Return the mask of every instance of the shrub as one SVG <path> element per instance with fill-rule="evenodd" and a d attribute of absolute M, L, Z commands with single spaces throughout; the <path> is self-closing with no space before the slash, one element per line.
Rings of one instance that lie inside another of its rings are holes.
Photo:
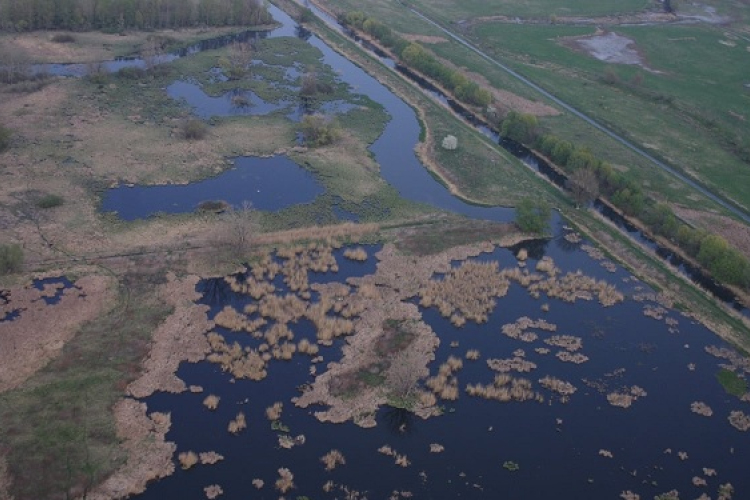
<path fill-rule="evenodd" d="M 0 152 L 4 151 L 9 147 L 10 143 L 11 133 L 10 129 L 0 125 Z"/>
<path fill-rule="evenodd" d="M 19 244 L 2 244 L 0 247 L 0 275 L 4 275 L 18 272 L 22 269 L 24 256 L 23 255 L 23 251 Z"/>
<path fill-rule="evenodd" d="M 521 231 L 531 233 L 542 233 L 547 229 L 551 213 L 548 204 L 542 199 L 524 198 L 518 205 L 516 209 L 516 224 Z"/>
<path fill-rule="evenodd" d="M 144 78 L 147 73 L 145 69 L 138 67 L 125 67 L 118 70 L 117 75 L 120 78 L 134 80 L 139 80 Z"/>
<path fill-rule="evenodd" d="M 447 150 L 454 150 L 456 149 L 458 145 L 458 141 L 456 137 L 452 135 L 448 135 L 443 139 L 442 143 L 442 147 Z"/>
<path fill-rule="evenodd" d="M 198 119 L 189 119 L 182 123 L 182 131 L 183 137 L 187 140 L 198 140 L 202 139 L 206 136 L 207 132 L 207 127 L 204 122 Z"/>
<path fill-rule="evenodd" d="M 51 41 L 57 43 L 72 43 L 76 41 L 76 39 L 73 35 L 66 33 L 58 33 L 60 34 L 56 34 L 51 37 Z"/>
<path fill-rule="evenodd" d="M 304 136 L 305 144 L 311 147 L 325 146 L 333 143 L 340 137 L 340 130 L 336 122 L 321 115 L 308 115 L 303 118 L 301 125 L 301 130 Z"/>
<path fill-rule="evenodd" d="M 48 209 L 60 206 L 64 203 L 64 198 L 58 195 L 54 194 L 48 194 L 40 198 L 36 203 L 37 207 L 44 209 Z"/>

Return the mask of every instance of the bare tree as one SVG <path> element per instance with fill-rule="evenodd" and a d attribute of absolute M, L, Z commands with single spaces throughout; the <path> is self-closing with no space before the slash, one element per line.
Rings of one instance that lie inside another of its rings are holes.
<path fill-rule="evenodd" d="M 573 172 L 568 179 L 566 185 L 571 192 L 577 206 L 584 206 L 597 198 L 599 194 L 599 182 L 595 172 L 590 169 L 586 168 L 584 169 L 579 169 Z"/>
<path fill-rule="evenodd" d="M 235 42 L 229 47 L 227 60 L 228 64 L 228 68 L 227 69 L 229 78 L 235 80 L 243 78 L 247 73 L 252 60 L 253 53 L 251 44 L 248 42 Z"/>
<path fill-rule="evenodd" d="M 419 380 L 427 375 L 426 360 L 418 352 L 413 349 L 407 349 L 400 352 L 393 357 L 389 368 L 386 375 L 386 385 L 391 394 L 393 400 L 401 404 L 408 405 L 410 401 L 416 394 Z"/>
<path fill-rule="evenodd" d="M 246 256 L 251 247 L 253 237 L 255 233 L 256 226 L 255 222 L 254 211 L 250 202 L 245 201 L 240 208 L 229 207 L 222 216 L 223 221 L 221 228 L 220 242 L 230 253 L 233 258 L 240 259 Z"/>

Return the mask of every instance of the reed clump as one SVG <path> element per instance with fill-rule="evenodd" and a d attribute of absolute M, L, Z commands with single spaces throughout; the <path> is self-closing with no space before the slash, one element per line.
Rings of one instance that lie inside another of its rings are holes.
<path fill-rule="evenodd" d="M 366 261 L 368 257 L 367 253 L 365 249 L 361 247 L 355 248 L 348 248 L 343 252 L 343 256 L 348 259 L 362 262 Z"/>
<path fill-rule="evenodd" d="M 430 446 L 430 452 L 433 453 L 440 453 L 444 451 L 444 446 L 440 444 L 436 443 L 431 443 Z"/>
<path fill-rule="evenodd" d="M 210 451 L 208 452 L 200 452 L 199 456 L 201 464 L 206 465 L 212 465 L 217 463 L 220 461 L 224 460 L 224 456 L 214 451 Z"/>
<path fill-rule="evenodd" d="M 297 347 L 297 352 L 308 355 L 314 357 L 319 353 L 319 346 L 310 342 L 309 340 L 303 338 L 298 342 Z"/>
<path fill-rule="evenodd" d="M 247 428 L 246 418 L 243 412 L 239 412 L 235 418 L 229 422 L 228 427 L 228 431 L 233 434 L 237 434 L 246 428 Z"/>
<path fill-rule="evenodd" d="M 502 402 L 518 401 L 519 402 L 531 400 L 543 401 L 543 397 L 532 389 L 532 384 L 530 380 L 522 378 L 514 378 L 506 374 L 498 374 L 491 385 L 473 384 L 475 385 L 468 384 L 465 391 L 471 396 Z"/>
<path fill-rule="evenodd" d="M 480 351 L 475 349 L 471 349 L 466 352 L 465 358 L 468 360 L 473 361 L 480 359 Z"/>
<path fill-rule="evenodd" d="M 249 379 L 257 381 L 264 379 L 267 375 L 266 366 L 267 360 L 264 360 L 262 355 L 256 350 L 248 348 L 244 349 L 236 342 L 229 346 L 226 342 L 223 336 L 213 332 L 208 334 L 208 340 L 212 351 L 206 358 L 209 362 L 220 365 L 223 372 L 230 372 L 237 379 Z"/>
<path fill-rule="evenodd" d="M 635 385 L 620 391 L 611 392 L 607 395 L 607 399 L 610 404 L 617 407 L 625 408 L 629 408 L 632 404 L 636 400 L 647 395 L 646 391 L 638 386 Z"/>
<path fill-rule="evenodd" d="M 333 449 L 327 453 L 320 459 L 325 466 L 325 471 L 331 471 L 335 469 L 338 465 L 345 465 L 346 461 L 344 456 L 338 449 Z"/>
<path fill-rule="evenodd" d="M 458 380 L 455 375 L 463 366 L 463 360 L 454 356 L 449 356 L 446 362 L 439 366 L 437 375 L 429 378 L 425 380 L 425 386 L 432 390 L 435 395 L 444 400 L 454 400 L 458 399 L 460 392 L 458 385 Z"/>
<path fill-rule="evenodd" d="M 197 464 L 199 460 L 198 456 L 195 452 L 191 451 L 183 452 L 178 454 L 178 459 L 183 470 L 187 470 Z"/>
<path fill-rule="evenodd" d="M 581 353 L 572 353 L 568 351 L 560 351 L 556 353 L 556 357 L 560 360 L 564 362 L 568 362 L 576 364 L 581 364 L 589 360 L 588 356 Z"/>
<path fill-rule="evenodd" d="M 287 468 L 279 468 L 277 472 L 278 472 L 279 476 L 275 483 L 275 488 L 283 494 L 296 487 L 293 481 L 294 476 L 292 472 Z"/>
<path fill-rule="evenodd" d="M 529 293 L 535 297 L 539 297 L 541 293 L 546 293 L 549 298 L 556 298 L 571 303 L 577 300 L 593 300 L 595 295 L 604 307 L 613 305 L 624 300 L 624 295 L 612 285 L 603 280 L 597 280 L 584 274 L 579 270 L 573 273 L 568 273 L 561 277 L 557 277 L 554 273 L 550 273 L 550 277 L 543 280 L 536 281 L 528 285 Z"/>
<path fill-rule="evenodd" d="M 737 429 L 744 432 L 750 429 L 750 415 L 747 415 L 741 411 L 731 411 L 728 419 L 731 425 Z"/>
<path fill-rule="evenodd" d="M 379 452 L 385 455 L 393 457 L 396 465 L 403 467 L 408 467 L 411 463 L 406 455 L 400 454 L 389 446 L 385 445 L 378 449 L 378 453 Z"/>
<path fill-rule="evenodd" d="M 564 381 L 551 376 L 547 376 L 539 380 L 540 385 L 545 388 L 553 391 L 563 396 L 569 396 L 575 393 L 577 389 L 574 385 L 569 382 Z"/>
<path fill-rule="evenodd" d="M 220 401 L 220 397 L 215 395 L 208 395 L 204 400 L 203 402 L 204 406 L 210 410 L 216 410 L 218 407 Z"/>
<path fill-rule="evenodd" d="M 621 492 L 620 497 L 621 499 L 626 500 L 640 500 L 640 495 L 637 494 L 629 490 L 628 490 Z"/>
<path fill-rule="evenodd" d="M 503 373 L 514 371 L 521 373 L 529 372 L 537 368 L 537 364 L 518 356 L 514 356 L 516 357 L 503 359 L 492 358 L 487 360 L 487 364 L 489 368 L 495 371 Z"/>
<path fill-rule="evenodd" d="M 442 316 L 450 318 L 454 325 L 461 326 L 468 320 L 478 323 L 486 322 L 489 314 L 496 306 L 495 298 L 506 296 L 510 281 L 499 270 L 497 262 L 486 263 L 471 261 L 464 261 L 459 268 L 452 269 L 442 280 L 434 280 L 419 290 L 420 302 L 421 307 L 436 307 Z"/>
<path fill-rule="evenodd" d="M 503 325 L 501 329 L 502 333 L 510 338 L 529 343 L 536 341 L 539 338 L 537 333 L 525 331 L 532 328 L 540 330 L 551 331 L 556 331 L 557 327 L 558 326 L 543 319 L 534 320 L 528 317 L 524 316 L 519 318 L 514 322 Z"/>
<path fill-rule="evenodd" d="M 604 457 L 607 458 L 613 458 L 614 456 L 612 452 L 608 450 L 604 449 L 600 449 L 598 453 L 599 455 Z"/>
<path fill-rule="evenodd" d="M 713 410 L 705 403 L 696 401 L 691 404 L 691 411 L 696 414 L 704 416 L 709 417 L 713 415 Z"/>
<path fill-rule="evenodd" d="M 261 489 L 264 487 L 265 483 L 262 479 L 258 478 L 254 478 L 252 481 L 252 485 L 257 489 Z"/>
<path fill-rule="evenodd" d="M 213 484 L 204 488 L 205 496 L 210 500 L 217 498 L 223 494 L 223 490 L 221 486 L 217 484 Z"/>
<path fill-rule="evenodd" d="M 266 416 L 269 421 L 278 421 L 281 416 L 283 408 L 283 402 L 276 402 L 270 407 L 266 408 L 265 412 Z"/>
<path fill-rule="evenodd" d="M 258 305 L 258 314 L 267 319 L 270 319 L 282 324 L 296 321 L 304 316 L 308 308 L 308 303 L 298 297 L 294 294 L 288 294 L 283 296 L 275 295 L 267 295 L 261 299 Z"/>
<path fill-rule="evenodd" d="M 229 305 L 227 305 L 214 317 L 214 321 L 218 326 L 223 327 L 235 332 L 243 330 L 246 328 L 247 318 Z"/>
<path fill-rule="evenodd" d="M 568 335 L 556 335 L 544 340 L 546 344 L 564 349 L 569 352 L 576 352 L 582 348 L 582 339 L 579 337 Z"/>

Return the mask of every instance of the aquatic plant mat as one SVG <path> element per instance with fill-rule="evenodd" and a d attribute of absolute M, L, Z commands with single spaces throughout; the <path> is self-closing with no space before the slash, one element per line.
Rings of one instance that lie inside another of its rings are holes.
<path fill-rule="evenodd" d="M 167 441 L 174 441 L 172 459 L 162 471 L 173 474 L 149 485 L 141 498 L 162 498 L 166 495 L 198 496 L 289 495 L 324 498 L 407 498 L 443 494 L 495 499 L 509 489 L 533 498 L 546 498 L 565 484 L 566 491 L 603 498 L 645 498 L 674 490 L 689 495 L 750 488 L 742 466 L 750 450 L 745 432 L 750 426 L 749 393 L 726 399 L 715 375 L 721 368 L 744 380 L 750 373 L 750 362 L 616 265 L 600 266 L 579 248 L 587 242 L 575 238 L 547 241 L 514 239 L 507 228 L 469 224 L 465 231 L 483 231 L 515 245 L 509 249 L 486 242 L 439 250 L 427 239 L 428 252 L 413 252 L 424 246 L 426 226 L 448 235 L 458 227 L 426 224 L 394 233 L 395 244 L 342 246 L 334 241 L 282 246 L 235 274 L 200 281 L 198 302 L 211 319 L 187 336 L 157 335 L 145 377 L 128 386 L 129 393 L 146 403 L 156 427 L 170 413 Z M 674 432 L 673 418 L 680 418 L 682 432 Z M 560 459 L 576 467 L 560 469 Z"/>

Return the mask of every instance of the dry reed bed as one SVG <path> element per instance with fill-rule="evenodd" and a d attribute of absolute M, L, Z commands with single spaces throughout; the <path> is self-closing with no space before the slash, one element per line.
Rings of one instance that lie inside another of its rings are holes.
<path fill-rule="evenodd" d="M 493 358 L 487 360 L 487 364 L 490 369 L 502 373 L 506 373 L 514 371 L 521 373 L 527 373 L 537 368 L 537 364 L 525 359 L 521 356 L 515 356 L 512 358 L 507 358 L 503 359 Z"/>
<path fill-rule="evenodd" d="M 115 285 L 110 277 L 91 275 L 76 280 L 74 287 L 64 290 L 58 304 L 47 305 L 42 297 L 52 297 L 63 284 L 46 284 L 43 290 L 36 289 L 31 283 L 21 287 L 12 287 L 9 291 L 9 302 L 0 301 L 0 318 L 16 310 L 20 310 L 20 315 L 12 321 L 3 321 L 0 339 L 0 393 L 15 388 L 54 358 L 58 356 L 64 346 L 75 334 L 84 323 L 92 320 L 113 306 Z"/>
<path fill-rule="evenodd" d="M 466 392 L 471 396 L 502 402 L 509 402 L 514 401 L 521 402 L 531 400 L 535 400 L 542 403 L 544 400 L 543 396 L 533 390 L 533 386 L 530 380 L 523 378 L 515 378 L 505 374 L 498 374 L 491 385 L 471 384 L 467 385 Z"/>
<path fill-rule="evenodd" d="M 547 376 L 539 380 L 541 386 L 547 389 L 555 392 L 562 396 L 569 396 L 575 393 L 577 389 L 574 385 L 569 382 L 551 376 Z"/>
<path fill-rule="evenodd" d="M 337 422 L 352 420 L 359 425 L 367 427 L 375 425 L 374 414 L 378 407 L 387 402 L 388 391 L 382 387 L 363 387 L 350 397 L 344 398 L 334 395 L 331 390 L 337 380 L 367 369 L 380 359 L 376 346 L 384 334 L 383 325 L 389 319 L 409 323 L 412 339 L 404 353 L 408 359 L 413 360 L 412 373 L 416 380 L 423 379 L 429 375 L 427 364 L 432 360 L 439 341 L 432 329 L 421 320 L 421 314 L 415 305 L 404 302 L 429 284 L 434 272 L 451 272 L 451 261 L 466 259 L 494 249 L 493 245 L 485 244 L 452 248 L 448 251 L 418 259 L 400 254 L 394 245 L 387 244 L 377 253 L 378 264 L 374 274 L 360 278 L 351 278 L 346 281 L 355 290 L 344 296 L 339 296 L 344 303 L 361 310 L 359 318 L 352 324 L 353 334 L 348 336 L 341 361 L 329 364 L 326 372 L 319 374 L 308 390 L 294 400 L 296 405 L 304 408 L 314 404 L 327 405 L 327 410 L 315 412 L 315 417 L 322 421 Z M 415 412 L 424 418 L 437 413 L 436 398 L 431 394 L 419 391 Z M 445 384 L 454 387 L 446 392 L 444 396 L 458 395 L 458 384 Z M 334 290 L 327 290 L 331 295 L 332 301 L 337 303 Z M 385 373 L 385 378 L 389 379 L 389 373 Z"/>
<path fill-rule="evenodd" d="M 114 406 L 114 413 L 118 437 L 121 441 L 121 446 L 127 453 L 127 462 L 86 496 L 92 500 L 108 500 L 114 498 L 123 498 L 144 492 L 148 483 L 171 475 L 175 468 L 173 460 L 176 445 L 164 439 L 171 425 L 170 415 L 153 413 L 148 417 L 146 404 L 129 398 L 123 398 Z"/>
<path fill-rule="evenodd" d="M 553 332 L 557 330 L 557 326 L 542 319 L 534 320 L 528 317 L 524 316 L 514 322 L 503 325 L 501 329 L 502 333 L 510 338 L 529 343 L 533 342 L 538 339 L 538 334 L 525 331 L 530 328 Z"/>
<path fill-rule="evenodd" d="M 624 408 L 629 408 L 632 404 L 636 400 L 647 395 L 646 391 L 638 386 L 634 385 L 628 389 L 627 387 L 622 390 L 609 393 L 607 397 L 608 402 L 613 406 Z"/>
<path fill-rule="evenodd" d="M 217 498 L 223 494 L 223 490 L 221 486 L 217 484 L 213 484 L 208 486 L 204 488 L 204 492 L 206 496 L 209 500 L 212 500 Z"/>
<path fill-rule="evenodd" d="M 449 356 L 446 362 L 440 365 L 436 375 L 425 380 L 424 385 L 432 391 L 434 395 L 441 399 L 450 401 L 457 400 L 459 396 L 458 380 L 456 374 L 463 366 L 462 360 L 453 356 Z M 424 398 L 429 398 L 425 394 Z"/>
<path fill-rule="evenodd" d="M 401 467 L 408 467 L 411 463 L 406 455 L 400 454 L 394 449 L 388 445 L 384 445 L 377 450 L 380 453 L 394 458 L 394 463 Z"/>
<path fill-rule="evenodd" d="M 287 468 L 280 468 L 277 470 L 279 477 L 275 483 L 275 488 L 283 494 L 292 489 L 296 487 L 293 481 L 294 476 L 292 472 Z"/>
<path fill-rule="evenodd" d="M 737 429 L 744 432 L 750 429 L 750 415 L 747 415 L 741 411 L 732 411 L 729 416 L 728 419 L 731 425 Z"/>
<path fill-rule="evenodd" d="M 338 465 L 345 465 L 346 461 L 344 456 L 338 449 L 333 449 L 320 458 L 321 462 L 325 465 L 325 471 L 331 471 L 335 469 Z"/>
<path fill-rule="evenodd" d="M 696 414 L 704 416 L 709 417 L 713 415 L 713 411 L 706 403 L 696 401 L 691 404 L 691 411 Z"/>

